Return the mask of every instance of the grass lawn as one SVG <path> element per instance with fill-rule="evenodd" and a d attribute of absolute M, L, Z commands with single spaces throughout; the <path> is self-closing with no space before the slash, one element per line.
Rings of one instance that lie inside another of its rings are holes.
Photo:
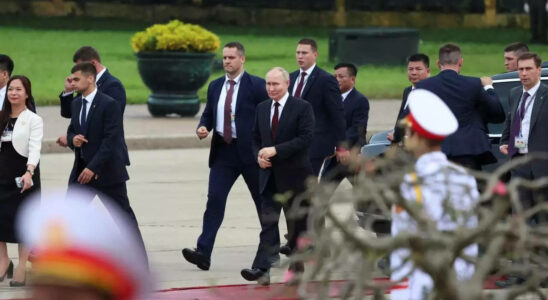
<path fill-rule="evenodd" d="M 77 19 L 59 18 L 51 19 L 7 17 L 0 20 L 0 35 L 2 39 L 0 46 L 0 52 L 10 55 L 15 61 L 15 74 L 25 74 L 32 80 L 35 99 L 41 104 L 57 104 L 59 94 L 62 89 L 64 78 L 69 74 L 73 52 L 82 45 L 91 45 L 98 49 L 101 54 L 103 62 L 125 85 L 130 103 L 145 103 L 150 91 L 142 83 L 137 70 L 136 59 L 130 47 L 130 39 L 134 32 L 145 28 L 148 24 L 124 21 L 97 19 Z M 245 67 L 248 72 L 261 76 L 272 66 L 282 66 L 292 72 L 296 67 L 294 52 L 298 39 L 305 36 L 317 39 L 320 53 L 318 65 L 331 72 L 334 64 L 327 61 L 329 29 L 319 28 L 258 27 L 240 27 L 212 25 L 207 28 L 217 33 L 221 39 L 221 44 L 234 40 L 242 42 L 246 46 L 247 58 Z M 502 52 L 505 45 L 515 41 L 528 41 L 528 32 L 524 30 L 510 29 L 467 29 L 451 30 L 430 29 L 421 31 L 420 51 L 429 55 L 432 59 L 436 57 L 438 47 L 443 43 L 451 41 L 458 43 L 462 47 L 464 55 L 463 74 L 475 76 L 492 75 L 504 71 Z M 408 83 L 406 77 L 405 66 L 398 67 L 366 66 L 360 67 L 357 82 L 358 89 L 371 99 L 400 98 L 403 89 Z M 548 60 L 548 46 L 534 45 L 530 48 Z M 211 75 L 210 80 L 222 75 L 222 71 L 218 71 Z M 205 87 L 199 91 L 200 98 L 205 99 Z M 435 74 L 439 71 L 434 64 L 431 72 Z"/>

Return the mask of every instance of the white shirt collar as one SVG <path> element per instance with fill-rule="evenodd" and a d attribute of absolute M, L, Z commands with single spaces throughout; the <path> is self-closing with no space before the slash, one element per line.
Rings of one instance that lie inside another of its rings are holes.
<path fill-rule="evenodd" d="M 280 108 L 282 108 L 285 106 L 285 102 L 286 103 L 289 96 L 289 94 L 287 91 L 285 94 L 278 102 L 280 104 Z M 275 101 L 273 99 L 272 106 L 274 106 Z"/>
<path fill-rule="evenodd" d="M 97 93 L 97 88 L 95 88 L 90 94 L 85 97 L 82 94 L 82 98 L 87 100 L 88 104 L 91 104 L 93 101 Z"/>
<path fill-rule="evenodd" d="M 301 70 L 301 74 L 302 72 L 306 72 L 307 76 L 311 74 L 316 65 L 315 62 L 311 67 L 306 70 L 302 70 L 301 68 L 300 72 Z"/>
<path fill-rule="evenodd" d="M 242 71 L 236 78 L 232 79 L 234 82 L 235 80 L 235 85 L 237 85 L 241 79 L 245 71 L 246 70 L 242 70 Z M 228 76 L 229 75 L 225 74 L 225 84 L 230 80 L 231 80 Z"/>
<path fill-rule="evenodd" d="M 6 93 L 7 85 L 5 86 L 4 87 L 0 89 L 0 110 L 1 112 L 2 108 L 5 98 Z"/>
<path fill-rule="evenodd" d="M 353 86 L 351 89 L 344 93 L 342 93 L 342 97 L 343 101 L 346 99 L 350 92 L 353 92 L 351 91 L 355 88 Z"/>
<path fill-rule="evenodd" d="M 104 69 L 98 73 L 96 75 L 96 82 L 98 82 L 102 75 L 106 72 L 107 68 L 105 66 Z"/>
<path fill-rule="evenodd" d="M 524 86 L 523 88 L 523 92 L 527 92 L 531 97 L 536 94 L 537 91 L 540 86 L 540 80 L 539 80 L 536 85 L 531 88 L 531 89 L 527 90 L 526 91 Z"/>

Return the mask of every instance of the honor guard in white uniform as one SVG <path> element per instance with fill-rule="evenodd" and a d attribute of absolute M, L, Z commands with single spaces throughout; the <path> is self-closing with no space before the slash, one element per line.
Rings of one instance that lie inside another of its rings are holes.
<path fill-rule="evenodd" d="M 437 226 L 438 231 L 453 231 L 462 226 L 471 227 L 477 226 L 477 217 L 472 213 L 479 197 L 475 178 L 468 174 L 465 169 L 448 161 L 446 155 L 441 152 L 441 144 L 445 138 L 456 131 L 458 127 L 458 121 L 445 103 L 436 95 L 426 90 L 416 89 L 409 94 L 409 106 L 410 112 L 405 120 L 406 130 L 406 136 L 404 143 L 407 150 L 414 154 L 417 159 L 413 173 L 406 174 L 400 187 L 402 197 L 407 201 L 416 203 Z M 415 269 L 408 249 L 398 249 L 391 254 L 391 280 L 396 282 L 403 281 L 407 275 L 408 283 L 407 288 L 391 291 L 391 299 L 402 300 L 424 300 L 433 286 L 432 278 L 419 268 Z M 402 207 L 394 206 L 392 210 L 392 224 L 391 231 L 393 237 L 402 232 L 418 232 L 416 223 Z M 458 279 L 467 279 L 474 273 L 474 265 L 460 259 L 456 259 L 454 266 Z M 477 256 L 477 245 L 472 245 L 464 249 L 464 254 L 468 256 Z"/>
<path fill-rule="evenodd" d="M 41 300 L 57 299 L 70 300 L 132 300 L 149 299 L 152 283 L 146 259 L 138 246 L 138 238 L 126 218 L 116 207 L 106 209 L 99 205 L 90 204 L 88 200 L 81 199 L 78 193 L 71 193 L 67 198 L 63 192 L 38 199 L 31 199 L 23 207 L 18 217 L 18 232 L 24 242 L 32 251 L 32 271 L 31 275 L 32 299 Z M 105 205 L 113 206 L 107 201 Z"/>

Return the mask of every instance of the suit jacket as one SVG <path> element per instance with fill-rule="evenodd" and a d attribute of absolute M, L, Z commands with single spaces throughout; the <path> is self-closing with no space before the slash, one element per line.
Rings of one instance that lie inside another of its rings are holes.
<path fill-rule="evenodd" d="M 548 152 L 548 139 L 546 138 L 548 135 L 548 104 L 546 103 L 548 100 L 548 86 L 542 83 L 541 84 L 536 94 L 532 109 L 528 141 L 528 153 Z M 522 96 L 523 86 L 513 88 L 510 92 L 509 103 L 509 110 L 506 118 L 505 125 L 503 130 L 500 145 L 507 145 L 511 142 L 509 139 L 511 124 L 515 116 L 521 98 Z M 543 160 L 539 160 L 531 164 L 534 178 L 539 178 L 544 176 L 548 176 L 548 163 Z"/>
<path fill-rule="evenodd" d="M 71 122 L 67 131 L 67 141 L 69 146 L 75 153 L 75 159 L 69 180 L 69 184 L 75 182 L 79 175 L 78 171 L 86 167 L 98 175 L 98 180 L 92 179 L 93 183 L 99 186 L 107 186 L 121 183 L 127 181 L 129 178 L 125 165 L 124 157 L 124 151 L 122 143 L 122 121 L 120 109 L 117 101 L 102 92 L 98 91 L 92 103 L 87 116 L 86 127 L 86 132 L 82 131 L 79 118 L 82 105 L 82 97 L 77 97 L 72 103 Z M 73 137 L 79 134 L 83 134 L 88 141 L 79 148 L 75 148 L 73 144 Z M 85 165 L 78 165 L 84 163 Z"/>
<path fill-rule="evenodd" d="M 463 76 L 452 70 L 443 70 L 437 75 L 421 81 L 416 84 L 416 88 L 420 88 L 428 90 L 439 96 L 449 107 L 457 119 L 459 126 L 457 131 L 444 140 L 442 146 L 442 150 L 448 157 L 461 156 L 476 156 L 481 164 L 486 164 L 496 162 L 496 159 L 491 152 L 491 146 L 488 136 L 487 123 L 500 123 L 504 121 L 505 115 L 503 108 L 497 95 L 493 89 L 485 91 L 479 78 Z"/>
<path fill-rule="evenodd" d="M 123 85 L 120 80 L 115 77 L 109 73 L 108 68 L 99 79 L 96 84 L 98 90 L 116 100 L 120 107 L 120 111 L 122 116 L 122 134 L 121 138 L 123 143 L 125 160 L 126 165 L 130 165 L 129 156 L 127 146 L 125 142 L 125 134 L 123 130 L 123 115 L 125 110 L 126 102 L 126 93 Z M 73 93 L 67 96 L 63 96 L 63 92 L 59 95 L 61 103 L 61 116 L 67 118 L 71 118 L 72 103 L 75 98 Z M 75 97 L 81 97 L 80 93 Z"/>
<path fill-rule="evenodd" d="M 402 99 L 402 103 L 401 103 L 397 118 L 396 123 L 394 127 L 394 138 L 392 142 L 394 143 L 398 143 L 402 141 L 402 139 L 405 134 L 405 130 L 399 126 L 398 125 L 399 121 L 407 116 L 409 112 L 408 107 L 406 107 L 407 99 L 409 94 L 412 90 L 412 86 L 411 86 L 404 88 Z"/>
<path fill-rule="evenodd" d="M 346 125 L 346 141 L 347 147 L 360 147 L 366 144 L 366 140 L 367 126 L 369 110 L 370 108 L 368 99 L 362 94 L 354 88 L 353 88 L 344 101 L 344 106 Z"/>
<path fill-rule="evenodd" d="M 253 156 L 252 147 L 252 132 L 257 104 L 267 99 L 266 84 L 263 79 L 245 72 L 242 76 L 236 101 L 235 122 L 238 144 L 237 142 L 238 151 L 242 160 L 246 164 L 256 163 L 256 157 Z M 225 75 L 211 82 L 208 88 L 206 106 L 200 120 L 198 127 L 205 126 L 208 131 L 212 132 L 212 139 L 210 151 L 209 162 L 210 167 L 215 159 L 218 148 L 218 144 L 220 140 L 216 135 L 223 134 L 216 131 L 217 113 L 217 107 L 222 89 L 224 89 Z"/>
<path fill-rule="evenodd" d="M 345 140 L 346 136 L 346 127 L 344 115 L 344 109 L 341 94 L 336 80 L 333 75 L 316 66 L 311 73 L 301 94 L 301 98 L 307 101 L 312 105 L 314 113 L 315 121 L 314 137 L 310 149 L 310 155 L 311 159 L 324 158 L 334 154 L 335 147 Z M 290 84 L 289 91 L 292 95 L 293 87 L 299 79 L 301 70 L 298 70 L 290 74 Z"/>
<path fill-rule="evenodd" d="M 257 114 L 255 120 L 253 145 L 254 149 L 254 157 L 257 158 L 260 149 L 266 147 L 275 146 L 277 154 L 271 158 L 272 168 L 260 169 L 259 178 L 259 182 L 260 192 L 263 193 L 270 177 L 273 173 L 275 182 L 278 192 L 282 193 L 288 191 L 300 192 L 304 190 L 307 177 L 313 174 L 311 163 L 309 157 L 309 150 L 313 136 L 315 121 L 312 107 L 308 102 L 289 96 L 281 114 L 276 132 L 276 138 L 272 141 L 270 113 L 273 100 L 267 100 L 260 103 L 257 107 Z"/>

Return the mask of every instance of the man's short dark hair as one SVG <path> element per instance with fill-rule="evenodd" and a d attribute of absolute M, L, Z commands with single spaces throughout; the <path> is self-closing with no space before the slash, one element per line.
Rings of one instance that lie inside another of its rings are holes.
<path fill-rule="evenodd" d="M 345 62 L 337 64 L 334 68 L 334 70 L 338 70 L 340 68 L 347 68 L 348 74 L 352 77 L 356 77 L 358 72 L 357 68 L 354 64 L 350 63 L 343 63 Z"/>
<path fill-rule="evenodd" d="M 429 58 L 426 54 L 420 53 L 415 53 L 417 54 L 413 54 L 407 58 L 407 63 L 412 62 L 423 62 L 426 68 L 429 68 Z"/>
<path fill-rule="evenodd" d="M 308 38 L 303 38 L 297 43 L 303 45 L 307 45 L 311 46 L 311 48 L 313 52 L 317 52 L 318 48 L 317 43 L 314 39 Z"/>
<path fill-rule="evenodd" d="M 6 71 L 8 72 L 8 76 L 11 76 L 12 73 L 14 68 L 14 64 L 13 61 L 8 55 L 0 54 L 0 71 Z"/>
<path fill-rule="evenodd" d="M 538 54 L 530 52 L 527 52 L 520 55 L 517 60 L 519 65 L 519 61 L 533 59 L 535 64 L 537 68 L 540 68 L 542 63 L 542 59 L 541 58 Z"/>
<path fill-rule="evenodd" d="M 440 65 L 456 65 L 462 58 L 461 50 L 459 46 L 455 44 L 451 43 L 447 43 L 447 44 L 442 45 L 439 50 L 439 61 Z"/>
<path fill-rule="evenodd" d="M 89 46 L 83 46 L 76 51 L 73 56 L 73 62 L 75 63 L 79 61 L 83 61 L 88 62 L 95 60 L 99 62 L 101 62 L 101 60 L 99 54 L 93 47 Z"/>
<path fill-rule="evenodd" d="M 84 75 L 96 77 L 96 69 L 94 65 L 92 63 L 88 62 L 82 62 L 74 65 L 71 70 L 71 73 L 75 73 L 79 71 L 81 71 Z"/>
<path fill-rule="evenodd" d="M 525 43 L 521 42 L 516 42 L 506 46 L 506 47 L 504 50 L 504 52 L 515 52 L 516 55 L 519 56 L 524 53 L 529 52 L 529 48 L 528 47 Z"/>
<path fill-rule="evenodd" d="M 233 41 L 235 42 L 230 42 L 226 44 L 225 44 L 223 48 L 236 48 L 239 55 L 241 56 L 245 56 L 245 49 L 243 45 L 239 42 Z"/>

